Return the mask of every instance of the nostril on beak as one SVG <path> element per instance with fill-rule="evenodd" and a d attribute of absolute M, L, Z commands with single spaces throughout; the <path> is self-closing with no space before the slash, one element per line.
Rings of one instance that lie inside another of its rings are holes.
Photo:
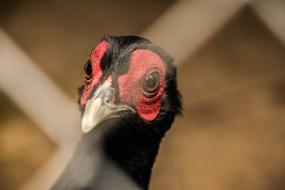
<path fill-rule="evenodd" d="M 109 103 L 114 103 L 115 97 L 115 93 L 113 88 L 109 88 L 109 89 L 105 91 L 103 99 L 104 103 L 111 104 Z"/>

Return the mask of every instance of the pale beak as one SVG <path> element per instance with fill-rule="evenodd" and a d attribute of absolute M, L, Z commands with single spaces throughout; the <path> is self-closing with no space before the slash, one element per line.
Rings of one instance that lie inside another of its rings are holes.
<path fill-rule="evenodd" d="M 82 130 L 84 133 L 88 133 L 90 131 L 100 123 L 105 120 L 112 117 L 117 117 L 119 112 L 124 111 L 130 110 L 130 111 L 134 112 L 134 109 L 127 105 L 115 105 L 114 103 L 115 97 L 115 93 L 114 88 L 111 87 L 111 80 L 107 80 L 102 84 L 104 85 L 99 86 L 91 99 L 87 101 L 82 119 Z"/>

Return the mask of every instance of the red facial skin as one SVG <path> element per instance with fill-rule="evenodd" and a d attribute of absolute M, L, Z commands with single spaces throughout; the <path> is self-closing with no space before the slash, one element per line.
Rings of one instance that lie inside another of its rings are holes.
<path fill-rule="evenodd" d="M 102 58 L 108 47 L 108 43 L 104 40 L 92 51 L 90 56 L 90 60 L 92 64 L 92 69 L 93 75 L 91 81 L 87 82 L 86 80 L 85 83 L 85 88 L 82 96 L 80 102 L 81 105 L 85 105 L 88 97 L 90 93 L 94 86 L 98 85 L 98 84 L 103 72 L 100 65 L 101 61 Z"/>
<path fill-rule="evenodd" d="M 136 49 L 132 54 L 130 60 L 128 72 L 118 77 L 119 94 L 121 103 L 126 103 L 130 105 L 134 105 L 138 113 L 141 118 L 147 121 L 151 121 L 155 119 L 160 111 L 161 103 L 162 96 L 164 88 L 163 83 L 165 76 L 166 69 L 165 65 L 159 56 L 153 52 L 149 50 L 143 49 Z M 90 58 L 92 65 L 92 70 L 93 74 L 92 78 L 89 82 L 85 81 L 85 88 L 82 96 L 80 102 L 82 106 L 86 104 L 89 95 L 94 86 L 98 85 L 103 72 L 100 65 L 102 58 L 108 47 L 108 42 L 102 41 L 92 52 Z M 154 71 L 158 71 L 160 74 L 160 85 L 156 95 L 150 98 L 144 96 L 142 86 L 142 82 L 145 76 Z"/>
<path fill-rule="evenodd" d="M 153 52 L 149 50 L 143 49 L 136 49 L 132 54 L 130 59 L 129 68 L 127 73 L 118 77 L 118 83 L 119 89 L 120 99 L 122 103 L 127 103 L 135 106 L 140 117 L 147 121 L 151 121 L 155 119 L 160 111 L 162 95 L 164 90 L 164 86 L 163 80 L 164 82 L 165 74 L 166 70 L 165 65 L 159 56 Z M 145 76 L 154 71 L 158 71 L 160 74 L 160 86 L 157 93 L 154 97 L 148 98 L 144 96 L 142 86 L 142 82 Z"/>

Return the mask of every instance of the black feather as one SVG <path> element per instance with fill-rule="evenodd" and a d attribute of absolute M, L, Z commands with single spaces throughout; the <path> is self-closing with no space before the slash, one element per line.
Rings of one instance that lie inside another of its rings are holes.
<path fill-rule="evenodd" d="M 101 170 L 95 172 L 91 169 L 94 173 L 90 174 L 83 168 L 77 169 L 81 172 L 86 174 L 91 179 L 83 184 L 71 179 L 76 178 L 72 173 L 78 167 L 80 167 L 81 162 L 90 162 L 90 168 L 94 167 L 94 163 L 86 158 L 92 158 L 99 154 L 114 164 L 118 168 L 136 184 L 143 189 L 147 190 L 151 174 L 152 167 L 159 148 L 159 145 L 167 130 L 171 127 L 176 115 L 181 114 L 182 110 L 181 96 L 177 88 L 176 75 L 176 68 L 171 57 L 162 49 L 156 46 L 146 39 L 136 36 L 106 36 L 102 39 L 108 41 L 108 48 L 101 61 L 101 67 L 104 71 L 100 81 L 104 81 L 110 75 L 112 71 L 116 71 L 113 76 L 113 87 L 118 89 L 117 78 L 128 71 L 130 57 L 132 52 L 137 49 L 148 49 L 159 55 L 167 67 L 165 82 L 165 87 L 160 111 L 156 119 L 150 122 L 144 120 L 136 113 L 122 112 L 119 118 L 106 120 L 93 130 L 87 134 L 83 135 L 82 139 L 73 158 L 65 171 L 61 177 L 57 182 L 53 189 L 60 189 L 70 182 L 75 184 L 69 184 L 67 189 L 102 189 L 102 180 L 98 181 L 101 176 L 113 178 L 103 172 L 103 166 L 106 161 L 99 163 Z M 81 96 L 85 86 L 79 87 L 79 96 Z M 116 103 L 119 103 L 118 93 L 116 96 Z M 96 89 L 95 87 L 88 98 L 90 98 Z M 80 105 L 80 110 L 84 111 L 85 107 Z M 120 189 L 118 186 L 116 189 Z"/>

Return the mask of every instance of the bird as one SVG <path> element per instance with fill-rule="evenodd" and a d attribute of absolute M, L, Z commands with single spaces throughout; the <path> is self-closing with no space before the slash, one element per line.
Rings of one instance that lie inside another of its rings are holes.
<path fill-rule="evenodd" d="M 164 50 L 145 38 L 137 36 L 104 36 L 98 44 L 91 52 L 84 66 L 84 83 L 79 89 L 79 98 L 78 102 L 82 117 L 81 124 L 82 134 L 81 138 L 64 170 L 54 184 L 51 190 L 148 190 L 153 165 L 158 153 L 160 143 L 177 116 L 182 114 L 182 98 L 177 86 L 176 76 L 177 71 L 172 57 Z"/>

